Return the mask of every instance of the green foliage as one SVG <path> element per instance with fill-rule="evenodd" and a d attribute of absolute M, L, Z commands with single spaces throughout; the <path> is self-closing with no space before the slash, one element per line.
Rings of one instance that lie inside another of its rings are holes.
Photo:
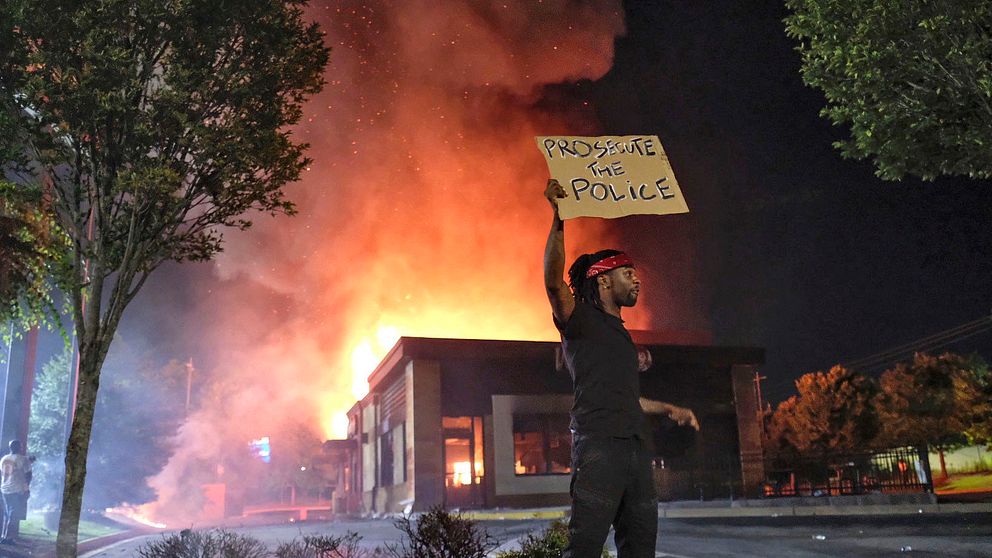
<path fill-rule="evenodd" d="M 880 380 L 881 389 L 876 404 L 882 424 L 877 444 L 888 447 L 929 445 L 942 451 L 967 444 L 965 432 L 973 425 L 976 410 L 982 410 L 981 389 L 978 377 L 966 358 L 949 353 L 936 357 L 920 353 L 915 355 L 912 363 L 900 363 L 894 368 L 883 373 Z"/>
<path fill-rule="evenodd" d="M 537 534 L 530 533 L 521 541 L 519 550 L 500 552 L 496 558 L 560 558 L 567 546 L 569 541 L 568 525 L 565 521 L 555 520 L 546 529 Z M 601 558 L 611 558 L 611 553 L 604 547 Z"/>
<path fill-rule="evenodd" d="M 279 543 L 274 553 L 270 553 L 265 545 L 259 540 L 247 535 L 237 534 L 222 530 L 196 531 L 187 528 L 181 532 L 165 536 L 158 540 L 143 545 L 138 551 L 140 558 L 267 558 L 271 556 L 278 558 L 373 558 L 381 555 L 379 550 L 364 549 L 359 546 L 362 537 L 353 531 L 342 535 L 305 535 L 288 543 Z"/>
<path fill-rule="evenodd" d="M 850 126 L 850 138 L 835 144 L 844 156 L 858 159 L 873 158 L 878 177 L 895 181 L 908 174 L 931 180 L 940 175 L 964 175 L 985 180 L 992 176 L 992 3 L 982 0 L 786 0 L 791 13 L 785 20 L 787 34 L 800 42 L 796 49 L 802 54 L 802 76 L 806 84 L 824 91 L 827 103 L 821 114 L 837 125 Z"/>
<path fill-rule="evenodd" d="M 771 453 L 794 454 L 805 456 L 825 456 L 864 451 L 875 437 L 878 427 L 878 418 L 872 403 L 878 388 L 872 380 L 856 372 L 838 365 L 825 372 L 808 373 L 796 380 L 798 394 L 779 404 L 768 422 L 766 447 Z"/>
<path fill-rule="evenodd" d="M 321 90 L 327 55 L 318 27 L 302 22 L 301 2 L 198 1 L 106 0 L 98 2 L 26 1 L 7 2 L 14 23 L 2 41 L 20 56 L 8 56 L 0 68 L 4 105 L 15 118 L 10 141 L 25 154 L 7 161 L 27 181 L 51 180 L 52 214 L 75 243 L 78 258 L 98 258 L 100 273 L 148 271 L 164 260 L 206 260 L 221 249 L 219 226 L 248 228 L 247 212 L 292 213 L 295 208 L 283 195 L 282 186 L 297 179 L 308 161 L 303 155 L 306 145 L 294 142 L 289 127 L 300 119 L 304 98 Z"/>
<path fill-rule="evenodd" d="M 69 239 L 45 210 L 42 192 L 36 187 L 9 182 L 0 178 L 0 322 L 14 321 L 24 330 L 46 323 L 57 326 L 65 334 L 61 318 L 51 294 L 53 286 L 65 286 L 69 282 L 66 263 L 69 250 Z"/>
<path fill-rule="evenodd" d="M 221 250 L 224 228 L 246 229 L 254 213 L 293 214 L 295 206 L 284 196 L 283 187 L 298 179 L 309 161 L 304 155 L 307 145 L 294 139 L 291 127 L 300 121 L 304 100 L 322 89 L 328 54 L 318 25 L 304 21 L 302 0 L 264 1 L 240 0 L 9 0 L 0 4 L 0 145 L 5 173 L 45 194 L 40 209 L 54 225 L 49 231 L 68 238 L 64 278 L 80 349 L 80 383 L 72 431 L 67 447 L 65 492 L 57 551 L 59 556 L 75 556 L 75 528 L 80 513 L 88 445 L 102 366 L 125 308 L 134 299 L 152 271 L 165 261 L 207 260 Z M 10 189 L 4 190 L 3 201 L 14 200 Z"/>
<path fill-rule="evenodd" d="M 32 396 L 29 423 L 28 446 L 30 453 L 38 459 L 33 467 L 32 494 L 32 507 L 46 507 L 57 503 L 60 492 L 65 446 L 66 413 L 70 372 L 73 365 L 71 348 L 67 348 L 44 364 L 40 373 L 36 375 Z"/>
<path fill-rule="evenodd" d="M 988 443 L 992 438 L 992 387 L 987 363 L 978 356 L 967 357 L 946 353 L 939 356 L 916 354 L 912 362 L 904 362 L 883 373 L 877 382 L 837 365 L 827 373 L 819 372 L 803 375 L 796 383 L 799 394 L 781 403 L 767 419 L 765 449 L 769 457 L 797 464 L 806 462 L 799 457 L 823 458 L 861 453 L 869 450 L 910 446 L 934 448 L 939 456 L 942 477 L 948 477 L 944 456 L 946 451 L 976 443 Z"/>
<path fill-rule="evenodd" d="M 446 511 L 440 507 L 435 507 L 419 516 L 415 521 L 409 516 L 403 516 L 395 521 L 395 525 L 406 536 L 399 545 L 386 545 L 385 554 L 394 558 L 484 558 L 494 549 L 499 546 L 499 542 L 483 528 L 472 521 Z"/>
<path fill-rule="evenodd" d="M 968 367 L 974 372 L 976 383 L 976 393 L 970 408 L 969 426 L 964 432 L 969 444 L 975 445 L 984 444 L 992 450 L 992 374 L 989 369 L 988 363 L 978 355 L 973 355 L 969 358 Z"/>
<path fill-rule="evenodd" d="M 278 546 L 275 552 L 275 558 L 368 558 L 378 555 L 376 551 L 360 548 L 359 543 L 361 538 L 357 533 L 349 532 L 342 536 L 327 535 L 306 535 L 289 543 L 283 543 Z"/>
<path fill-rule="evenodd" d="M 16 171 L 27 167 L 27 140 L 23 125 L 24 114 L 18 101 L 16 86 L 20 83 L 15 77 L 0 70 L 0 181 L 0 322 L 14 321 L 25 331 L 43 323 L 58 327 L 66 337 L 61 315 L 51 295 L 54 288 L 64 288 L 71 284 L 70 262 L 71 242 L 50 211 L 51 201 L 38 183 Z M 3 2 L 0 6 L 0 68 L 23 67 L 27 62 L 27 49 L 15 40 L 17 7 L 15 2 Z M 4 331 L 5 340 L 10 335 Z"/>
<path fill-rule="evenodd" d="M 949 479 L 946 483 L 940 485 L 940 491 L 955 492 L 955 491 L 966 492 L 987 492 L 992 491 L 992 472 L 986 472 L 987 469 L 979 472 L 968 474 L 957 474 Z"/>
<path fill-rule="evenodd" d="M 521 548 L 517 550 L 498 553 L 498 558 L 560 558 L 568 543 L 569 539 L 567 525 L 564 521 L 555 521 L 548 528 L 536 535 L 532 533 L 528 534 L 521 542 Z"/>
<path fill-rule="evenodd" d="M 98 398 L 95 434 L 92 439 L 88 461 L 89 484 L 86 501 L 87 507 L 100 509 L 125 504 L 142 504 L 154 496 L 145 481 L 147 477 L 160 470 L 172 452 L 171 440 L 183 416 L 186 371 L 183 365 L 174 360 L 161 367 L 125 344 L 108 363 L 107 370 Z M 36 507 L 57 506 L 63 471 L 68 383 L 74 363 L 71 350 L 67 350 L 46 362 L 36 377 L 32 399 L 28 445 L 32 455 L 37 457 L 32 485 L 32 505 Z"/>
<path fill-rule="evenodd" d="M 174 450 L 172 439 L 184 418 L 186 368 L 183 364 L 174 360 L 162 365 L 148 356 L 125 345 L 106 364 L 103 384 L 99 393 L 88 461 L 88 487 L 84 500 L 85 508 L 103 509 L 123 504 L 140 504 L 153 500 L 156 496 L 145 480 L 162 469 Z"/>
<path fill-rule="evenodd" d="M 138 556 L 142 558 L 265 558 L 269 556 L 266 546 L 260 541 L 247 535 L 237 534 L 222 530 L 215 530 L 200 532 L 187 529 L 177 534 L 167 535 L 158 540 L 147 543 L 138 549 Z"/>
<path fill-rule="evenodd" d="M 72 360 L 73 352 L 70 347 L 54 356 L 42 366 L 42 370 L 35 378 L 30 411 L 28 443 L 31 453 L 41 459 L 59 458 L 64 452 L 64 440 L 69 377 L 74 364 Z"/>

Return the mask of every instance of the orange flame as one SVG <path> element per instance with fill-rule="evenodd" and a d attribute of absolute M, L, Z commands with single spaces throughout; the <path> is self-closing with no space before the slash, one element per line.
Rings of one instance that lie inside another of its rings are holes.
<path fill-rule="evenodd" d="M 151 527 L 157 529 L 163 529 L 168 528 L 166 524 L 153 521 L 147 514 L 145 510 L 146 506 L 132 506 L 127 504 L 113 508 L 107 508 L 104 513 L 111 518 L 123 518 L 128 521 L 147 527 Z"/>
<path fill-rule="evenodd" d="M 551 213 L 541 195 L 547 171 L 532 138 L 537 134 L 590 129 L 589 119 L 581 113 L 549 114 L 529 107 L 536 86 L 579 76 L 597 77 L 610 68 L 613 36 L 623 27 L 619 4 L 608 0 L 579 7 L 564 0 L 549 0 L 546 5 L 486 15 L 487 10 L 452 2 L 443 21 L 411 8 L 357 6 L 337 12 L 327 24 L 337 50 L 328 71 L 329 83 L 304 131 L 314 144 L 314 162 L 298 199 L 301 208 L 327 205 L 326 195 L 312 186 L 335 183 L 339 202 L 352 220 L 321 219 L 324 232 L 309 230 L 317 253 L 335 253 L 331 261 L 308 261 L 305 273 L 329 281 L 335 312 L 342 316 L 332 370 L 348 370 L 348 388 L 328 392 L 319 419 L 330 437 L 344 437 L 348 425 L 343 413 L 368 392 L 367 377 L 400 336 L 544 340 L 557 339 L 543 288 L 540 261 Z M 599 236 L 589 249 L 602 249 L 602 223 L 587 219 L 578 231 L 570 224 L 569 245 Z M 403 21 L 402 31 L 392 35 L 391 30 L 387 21 Z M 325 137 L 320 131 L 329 124 L 337 137 Z M 484 29 L 490 15 L 498 20 L 495 29 Z M 549 25 L 562 31 L 549 33 Z"/>

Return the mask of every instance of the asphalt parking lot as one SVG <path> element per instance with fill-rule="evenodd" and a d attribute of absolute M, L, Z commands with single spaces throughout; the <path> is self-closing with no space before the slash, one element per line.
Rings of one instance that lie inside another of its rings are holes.
<path fill-rule="evenodd" d="M 992 557 L 992 514 L 942 514 L 910 516 L 740 518 L 715 518 L 684 520 L 667 519 L 660 522 L 658 550 L 662 556 L 679 556 L 695 558 L 732 556 L 741 557 L 787 556 L 792 557 L 882 557 L 889 556 L 938 557 Z"/>
<path fill-rule="evenodd" d="M 958 513 L 911 516 L 817 517 L 660 519 L 657 557 L 679 558 L 788 556 L 793 557 L 992 557 L 992 513 Z M 342 534 L 352 531 L 362 536 L 362 545 L 368 548 L 399 542 L 400 533 L 387 518 L 349 521 L 313 522 L 242 527 L 232 527 L 232 531 L 249 533 L 273 548 L 278 544 L 306 534 Z M 518 539 L 547 525 L 549 520 L 504 520 L 479 522 L 504 543 L 504 548 L 513 547 Z M 84 554 L 84 558 L 119 558 L 136 556 L 139 547 L 158 534 L 120 542 L 102 549 Z M 608 547 L 614 550 L 611 537 Z"/>

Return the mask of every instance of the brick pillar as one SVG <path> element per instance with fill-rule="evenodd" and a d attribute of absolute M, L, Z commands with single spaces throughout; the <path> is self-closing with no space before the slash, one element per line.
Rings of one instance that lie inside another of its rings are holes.
<path fill-rule="evenodd" d="M 762 427 L 754 377 L 756 367 L 748 365 L 734 365 L 731 369 L 731 374 L 737 419 L 742 477 L 743 495 L 749 499 L 759 496 L 761 482 L 765 480 L 764 463 L 762 444 Z"/>
<path fill-rule="evenodd" d="M 4 385 L 4 393 L 2 413 L 2 443 L 0 455 L 7 453 L 7 444 L 15 438 L 21 441 L 26 453 L 28 452 L 27 439 L 31 397 L 33 388 L 36 365 L 36 356 L 39 332 L 36 327 L 25 333 L 23 339 L 13 339 L 6 365 L 7 369 Z"/>
<path fill-rule="evenodd" d="M 437 361 L 415 360 L 407 364 L 406 370 L 408 390 L 408 416 L 412 416 L 412 427 L 407 431 L 412 433 L 412 440 L 407 436 L 413 450 L 414 511 L 424 511 L 433 506 L 443 505 L 445 500 L 444 483 L 445 473 L 443 457 L 443 438 L 441 400 L 441 380 L 440 365 Z"/>

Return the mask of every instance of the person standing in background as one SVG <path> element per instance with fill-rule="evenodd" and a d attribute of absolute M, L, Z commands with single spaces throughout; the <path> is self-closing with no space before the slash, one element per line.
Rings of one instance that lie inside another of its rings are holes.
<path fill-rule="evenodd" d="M 0 493 L 2 493 L 5 511 L 0 544 L 14 544 L 13 536 L 18 533 L 18 522 L 26 518 L 27 500 L 29 496 L 29 486 L 32 478 L 31 465 L 31 459 L 22 453 L 24 448 L 19 440 L 12 440 L 9 444 L 9 453 L 0 458 Z"/>

